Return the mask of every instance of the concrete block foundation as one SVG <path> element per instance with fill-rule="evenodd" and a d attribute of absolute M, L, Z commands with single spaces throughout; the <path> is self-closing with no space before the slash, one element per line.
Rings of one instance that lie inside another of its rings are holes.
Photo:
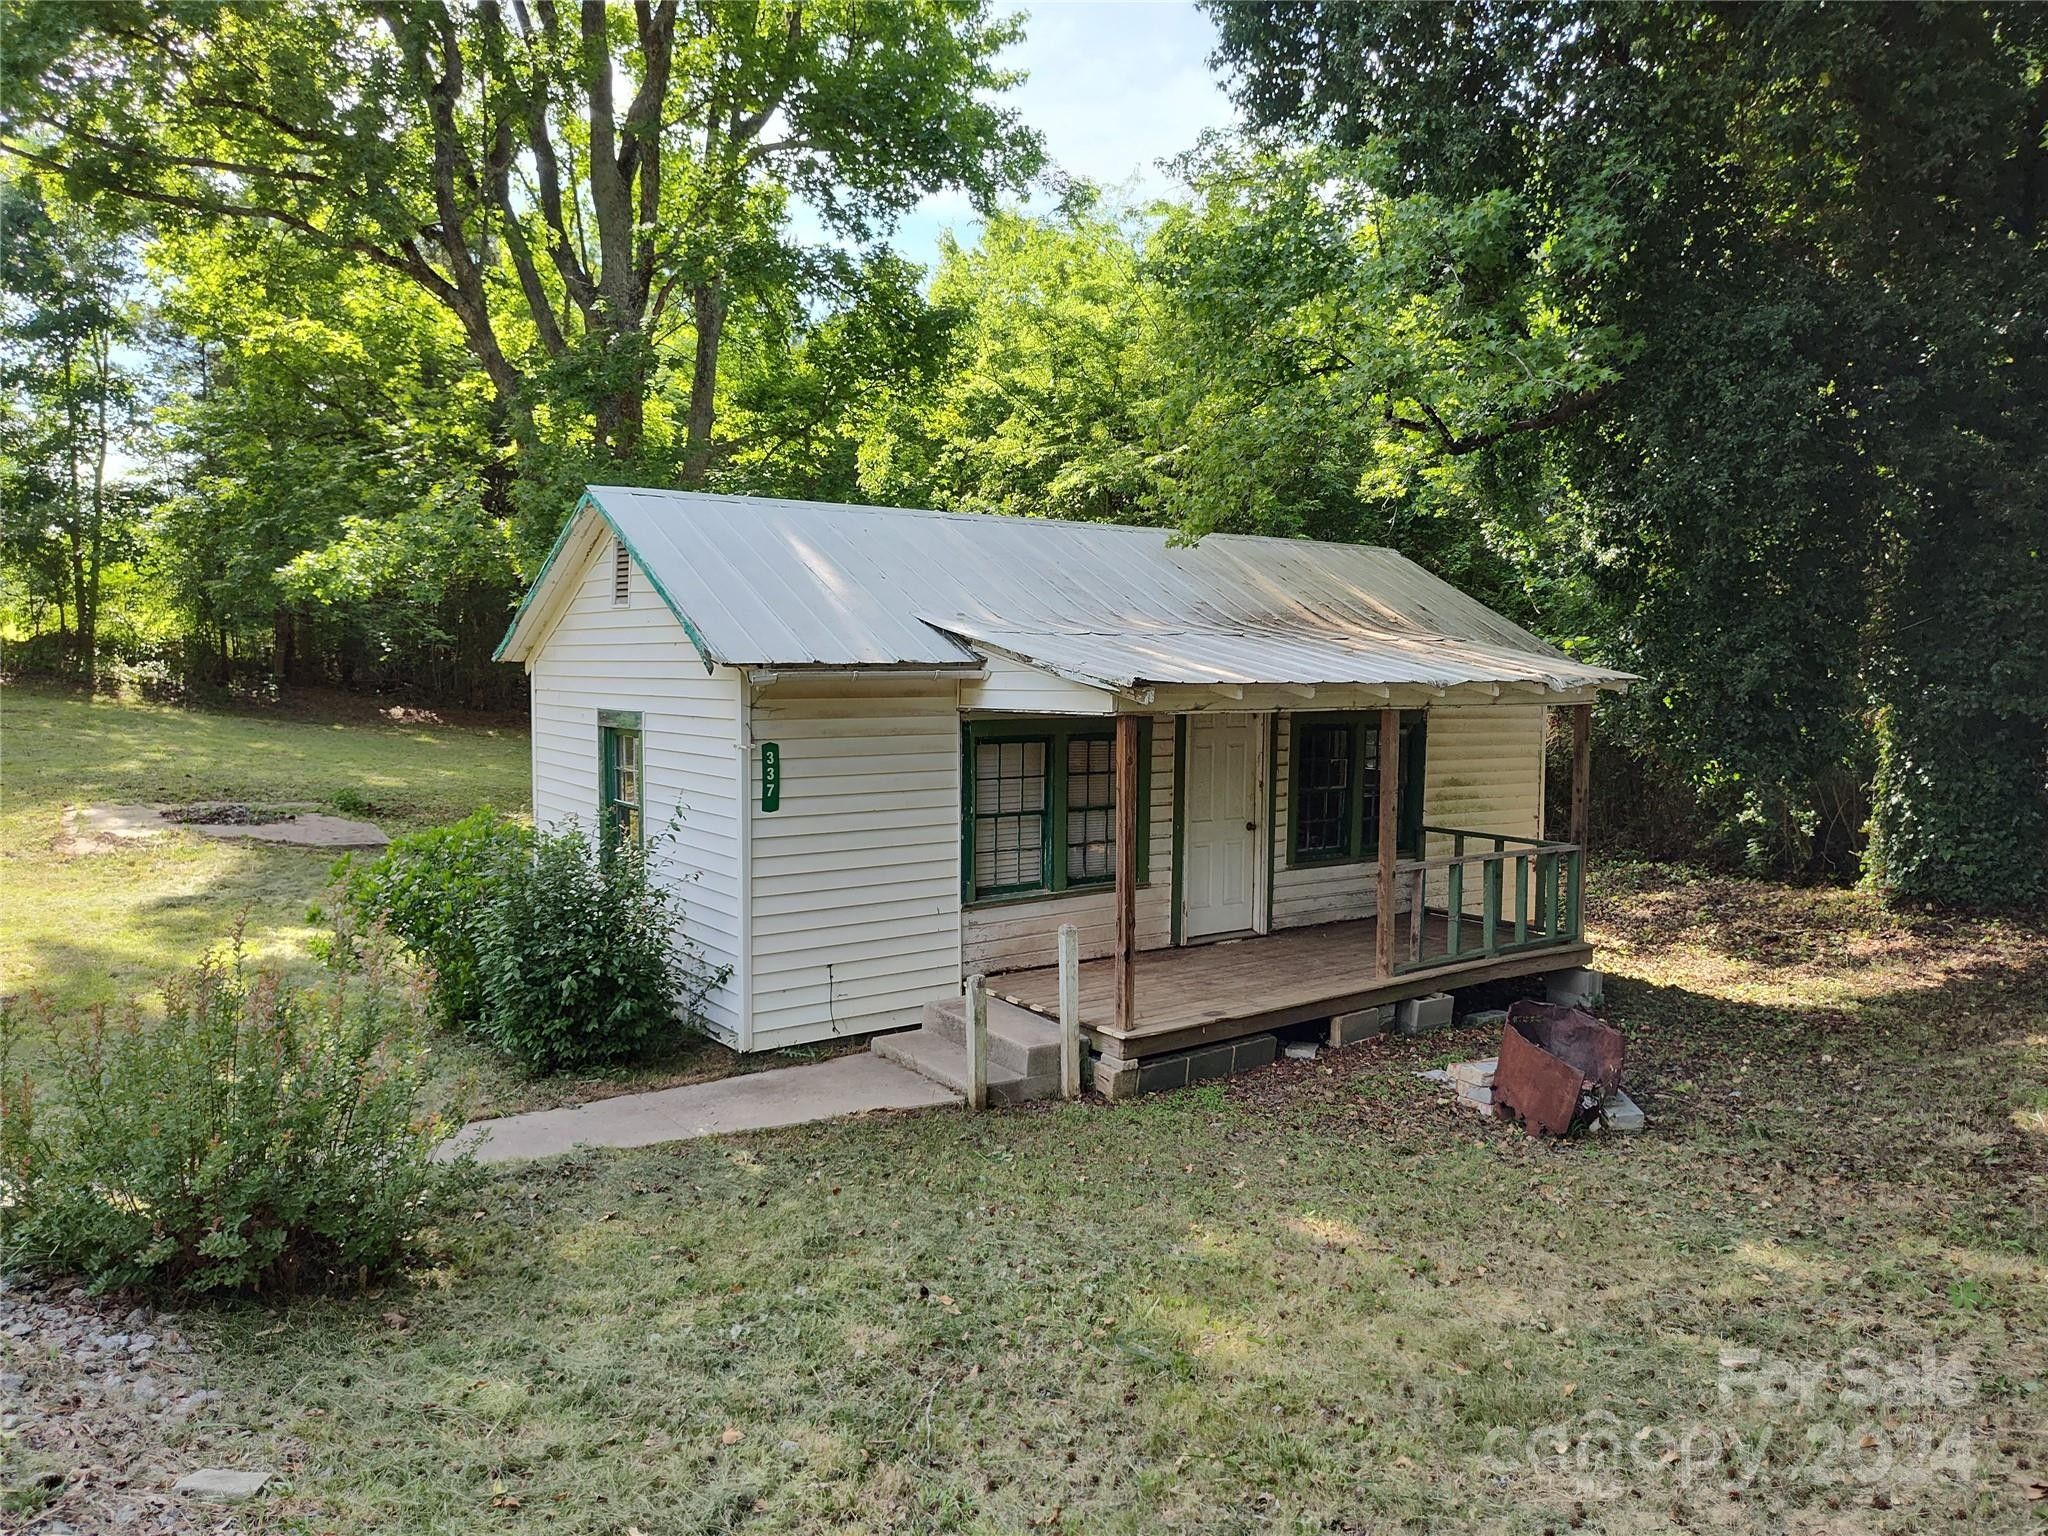
<path fill-rule="evenodd" d="M 1261 1034 L 1134 1062 L 1106 1055 L 1094 1061 L 1094 1081 L 1096 1090 L 1108 1099 L 1117 1100 L 1176 1089 L 1231 1076 L 1271 1064 L 1276 1058 L 1279 1042 L 1274 1034 Z"/>
<path fill-rule="evenodd" d="M 1441 992 L 1402 1001 L 1396 1005 L 1396 1021 L 1400 1032 L 1406 1036 L 1447 1027 L 1453 1022 L 1454 1000 L 1450 994 Z"/>
<path fill-rule="evenodd" d="M 1385 1004 L 1334 1016 L 1329 1022 L 1328 1044 L 1333 1049 L 1345 1047 L 1379 1035 L 1394 1025 L 1395 1005 Z"/>

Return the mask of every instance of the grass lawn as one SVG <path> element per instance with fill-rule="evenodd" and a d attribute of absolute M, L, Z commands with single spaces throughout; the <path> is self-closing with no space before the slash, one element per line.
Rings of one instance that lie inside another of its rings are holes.
<path fill-rule="evenodd" d="M 247 1516 L 253 1530 L 302 1532 L 1097 1531 L 2041 1531 L 2048 1500 L 2048 1248 L 2048 931 L 2009 923 L 1895 917 L 1863 897 L 1596 863 L 1588 913 L 1651 1132 L 1634 1139 L 1546 1145 L 1456 1109 L 1414 1069 L 1491 1051 L 1478 1033 L 1386 1041 L 1158 1100 L 966 1116 L 950 1110 L 572 1159 L 491 1174 L 437 1268 L 369 1297 L 186 1311 L 225 1403 L 172 1433 L 187 1465 L 261 1465 L 284 1473 L 283 1489 Z M 8 990 L 45 987 L 70 1011 L 132 991 L 219 938 L 245 909 L 257 952 L 305 965 L 303 911 L 324 884 L 326 857 L 171 836 L 150 850 L 74 858 L 58 835 L 62 805 L 96 800 L 323 799 L 350 788 L 396 830 L 524 799 L 525 743 L 518 733 L 161 709 L 7 692 L 0 909 Z M 485 1087 L 509 1105 L 584 1089 L 500 1077 Z M 478 1052 L 448 1043 L 450 1070 L 480 1067 Z M 1890 1380 L 1892 1401 L 1859 1401 L 1865 1382 Z"/>
<path fill-rule="evenodd" d="M 1633 1139 L 1546 1145 L 1452 1107 L 1414 1069 L 1486 1050 L 1477 1033 L 1387 1042 L 1152 1101 L 968 1116 L 942 1111 L 558 1161 L 493 1176 L 442 1268 L 368 1299 L 218 1311 L 203 1319 L 231 1412 L 192 1449 L 292 1471 L 275 1529 L 436 1532 L 1112 1531 L 2039 1531 L 2048 1410 L 2043 1198 L 2048 1192 L 2048 936 L 2008 925 L 1897 920 L 1859 896 L 1604 867 L 1589 908 L 1651 1132 Z M 1884 1362 L 1898 1401 L 1864 1405 L 1855 1396 Z"/>
<path fill-rule="evenodd" d="M 363 701 L 322 699 L 321 709 L 346 708 L 346 719 L 288 710 L 209 711 L 9 686 L 0 695 L 0 996 L 41 997 L 54 1012 L 60 1037 L 68 1037 L 95 1004 L 124 1004 L 224 941 L 240 921 L 251 960 L 311 975 L 309 908 L 325 896 L 334 853 L 211 839 L 179 830 L 115 852 L 79 853 L 64 832 L 63 810 L 96 803 L 335 802 L 395 834 L 459 818 L 483 803 L 519 814 L 529 809 L 528 737 L 510 724 L 396 723 Z M 436 1047 L 439 1080 L 482 1112 L 529 1108 L 731 1070 L 730 1052 L 687 1038 L 663 1059 L 586 1078 L 527 1079 L 481 1048 L 443 1035 Z"/>

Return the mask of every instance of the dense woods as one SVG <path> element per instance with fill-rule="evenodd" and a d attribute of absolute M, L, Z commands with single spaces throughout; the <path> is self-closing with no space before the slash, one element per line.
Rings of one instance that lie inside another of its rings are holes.
<path fill-rule="evenodd" d="M 1002 51 L 1021 24 L 974 0 L 773 3 L 37 5 L 6 0 L 0 94 L 6 306 L 0 342 L 0 615 L 12 670 L 136 668 L 177 685 L 403 687 L 431 700 L 512 701 L 519 681 L 488 659 L 517 591 L 586 479 L 1390 543 L 1559 643 L 1652 680 L 1602 716 L 1603 825 L 1609 835 L 1821 877 L 1871 876 L 1903 898 L 2012 904 L 2048 897 L 2048 263 L 2048 17 L 2030 8 L 1218 5 L 1219 68 L 1246 113 L 1244 131 L 1186 147 L 1172 197 L 1138 206 L 1047 173 L 1037 136 L 1006 102 Z M 964 192 L 984 218 L 923 271 L 886 245 L 894 220 L 936 191 Z"/>

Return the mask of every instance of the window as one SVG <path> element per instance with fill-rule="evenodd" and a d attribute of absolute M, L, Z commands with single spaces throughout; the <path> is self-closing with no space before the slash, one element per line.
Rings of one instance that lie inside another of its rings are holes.
<path fill-rule="evenodd" d="M 614 538 L 613 555 L 613 583 L 612 600 L 615 607 L 629 604 L 631 587 L 631 559 L 629 551 L 623 540 Z"/>
<path fill-rule="evenodd" d="M 1298 714 L 1291 717 L 1289 820 L 1289 864 L 1296 865 L 1377 858 L 1380 793 L 1379 770 L 1379 716 L 1377 712 L 1361 715 Z M 1400 729 L 1400 770 L 1397 854 L 1417 857 L 1422 843 L 1422 804 L 1425 728 L 1422 712 L 1404 712 Z"/>
<path fill-rule="evenodd" d="M 622 846 L 641 844 L 643 816 L 642 742 L 639 715 L 606 712 L 600 716 L 600 825 L 603 849 L 609 850 Z"/>
<path fill-rule="evenodd" d="M 971 901 L 1050 893 L 1110 883 L 1115 878 L 1115 735 L 1099 726 L 1035 721 L 989 722 L 968 725 L 963 760 L 963 798 L 967 823 L 963 851 L 963 895 Z M 1140 803 L 1149 804 L 1149 721 L 1140 721 Z M 1139 877 L 1145 877 L 1149 834 L 1141 819 Z"/>
<path fill-rule="evenodd" d="M 1067 744 L 1066 785 L 1067 825 L 1066 871 L 1068 884 L 1114 880 L 1115 806 L 1114 735 L 1097 737 L 1069 737 Z"/>
<path fill-rule="evenodd" d="M 1046 884 L 1046 815 L 1049 804 L 1046 774 L 1047 740 L 984 741 L 975 747 L 974 888 L 977 896 L 1040 888 Z"/>

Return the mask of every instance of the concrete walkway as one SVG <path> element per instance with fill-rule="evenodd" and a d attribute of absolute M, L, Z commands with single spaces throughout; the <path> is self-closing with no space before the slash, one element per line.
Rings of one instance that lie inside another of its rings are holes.
<path fill-rule="evenodd" d="M 579 1146 L 636 1147 L 716 1134 L 795 1125 L 883 1109 L 912 1109 L 959 1103 L 959 1096 L 914 1072 L 864 1051 L 815 1064 L 767 1070 L 703 1083 L 610 1098 L 583 1105 L 474 1122 L 441 1145 L 443 1157 L 467 1148 L 485 1163 L 517 1161 L 559 1154 Z"/>

